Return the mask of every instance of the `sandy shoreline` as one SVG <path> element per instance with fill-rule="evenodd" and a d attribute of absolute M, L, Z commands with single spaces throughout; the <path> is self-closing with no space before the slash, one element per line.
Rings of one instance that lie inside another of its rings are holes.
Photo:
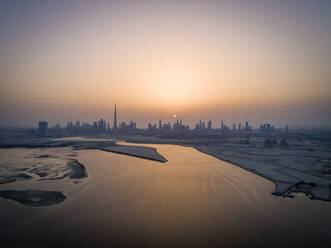
<path fill-rule="evenodd" d="M 275 185 L 275 190 L 271 193 L 278 196 L 294 198 L 296 193 L 303 193 L 311 199 L 316 200 L 331 201 L 331 180 L 323 175 L 319 175 L 315 172 L 306 170 L 302 168 L 296 168 L 293 166 L 288 166 L 271 162 L 270 160 L 264 160 L 264 152 L 269 152 L 271 150 L 255 149 L 262 154 L 257 154 L 258 160 L 253 156 L 246 155 L 250 145 L 234 144 L 229 144 L 233 146 L 227 147 L 221 143 L 209 143 L 199 142 L 192 140 L 178 140 L 160 139 L 156 137 L 134 137 L 136 138 L 129 137 L 120 139 L 127 142 L 146 144 L 169 144 L 190 147 L 194 148 L 200 152 L 210 155 L 216 158 L 234 165 L 260 176 L 274 183 Z M 249 147 L 243 149 L 243 147 L 247 146 Z M 286 162 L 286 157 L 284 161 Z"/>
<path fill-rule="evenodd" d="M 294 197 L 293 193 L 303 193 L 311 199 L 329 201 L 331 201 L 331 193 L 330 186 L 331 184 L 327 184 L 326 180 L 320 179 L 316 177 L 317 183 L 313 182 L 306 182 L 299 178 L 292 178 L 295 180 L 287 181 L 277 180 L 273 177 L 267 173 L 263 173 L 257 169 L 249 167 L 250 161 L 237 162 L 235 158 L 224 158 L 217 154 L 212 152 L 205 148 L 206 149 L 200 148 L 202 147 L 192 145 L 192 147 L 201 152 L 212 156 L 223 161 L 227 162 L 246 170 L 262 177 L 274 183 L 276 187 L 272 194 L 285 197 Z"/>

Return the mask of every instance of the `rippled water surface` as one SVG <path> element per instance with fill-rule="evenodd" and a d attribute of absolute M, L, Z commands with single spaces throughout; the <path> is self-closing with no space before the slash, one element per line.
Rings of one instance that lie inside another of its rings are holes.
<path fill-rule="evenodd" d="M 157 148 L 160 153 L 169 160 L 166 164 L 102 151 L 90 150 L 77 151 L 54 149 L 15 149 L 1 150 L 0 166 L 7 159 L 9 168 L 17 158 L 19 164 L 23 155 L 26 159 L 26 163 L 32 163 L 29 155 L 42 153 L 72 156 L 87 168 L 88 177 L 77 181 L 68 179 L 52 180 L 25 180 L 0 185 L 0 190 L 9 189 L 38 189 L 63 191 L 67 198 L 61 203 L 45 207 L 27 207 L 11 200 L 0 199 L 0 237 L 3 243 L 17 245 L 28 244 L 65 247 L 74 245 L 85 246 L 139 246 L 191 247 L 222 246 L 226 247 L 243 246 L 302 246 L 329 247 L 331 240 L 331 204 L 327 202 L 309 200 L 304 196 L 298 196 L 293 199 L 285 199 L 269 194 L 274 188 L 274 184 L 260 177 L 235 166 L 199 152 L 192 148 L 170 145 L 150 145 Z"/>

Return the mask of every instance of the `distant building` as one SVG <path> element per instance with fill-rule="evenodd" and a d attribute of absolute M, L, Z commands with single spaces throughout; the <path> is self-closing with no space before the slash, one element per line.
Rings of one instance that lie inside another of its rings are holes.
<path fill-rule="evenodd" d="M 179 136 L 184 134 L 187 133 L 188 129 L 189 129 L 188 126 L 183 125 L 183 124 L 182 120 L 177 120 L 176 123 L 173 124 L 173 133 L 177 134 L 175 135 L 179 135 Z"/>
<path fill-rule="evenodd" d="M 127 122 L 123 121 L 119 124 L 119 128 L 121 132 L 126 132 L 135 131 L 136 129 L 136 123 L 131 120 L 130 123 L 131 124 L 127 124 L 125 123 Z"/>
<path fill-rule="evenodd" d="M 274 126 L 273 126 L 269 123 L 263 123 L 265 124 L 261 124 L 260 127 L 260 131 L 263 132 L 267 133 L 275 131 L 274 130 Z"/>
<path fill-rule="evenodd" d="M 207 124 L 208 131 L 209 129 L 210 131 L 212 127 L 212 123 L 210 119 Z"/>
<path fill-rule="evenodd" d="M 101 118 L 98 122 L 97 125 L 99 132 L 105 132 L 106 130 L 106 121 Z"/>
<path fill-rule="evenodd" d="M 117 112 L 116 105 L 115 103 L 114 117 L 114 122 L 113 129 L 116 130 L 117 128 Z"/>
<path fill-rule="evenodd" d="M 229 131 L 229 127 L 225 124 L 223 123 L 225 122 L 221 121 L 221 131 L 224 132 L 228 132 Z"/>
<path fill-rule="evenodd" d="M 76 123 L 74 127 L 77 129 L 81 128 L 80 127 L 80 121 L 78 120 L 76 120 Z"/>
<path fill-rule="evenodd" d="M 157 128 L 156 124 L 154 124 L 148 123 L 148 132 L 151 133 L 156 133 Z"/>
<path fill-rule="evenodd" d="M 198 124 L 197 122 L 195 126 L 195 131 L 202 132 L 206 130 L 206 126 L 204 121 L 200 120 L 199 120 Z M 211 128 L 211 121 L 207 123 L 210 125 Z M 180 124 L 181 126 L 182 124 L 182 120 Z"/>
<path fill-rule="evenodd" d="M 162 121 L 163 120 L 159 119 L 159 130 L 163 129 L 162 128 Z"/>
<path fill-rule="evenodd" d="M 48 133 L 48 122 L 44 121 L 39 121 L 39 130 L 38 128 L 39 135 L 44 136 Z"/>

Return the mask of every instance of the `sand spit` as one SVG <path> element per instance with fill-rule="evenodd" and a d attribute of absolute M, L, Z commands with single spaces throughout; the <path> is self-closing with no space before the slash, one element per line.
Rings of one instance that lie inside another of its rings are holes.
<path fill-rule="evenodd" d="M 58 140 L 40 139 L 42 140 L 27 141 L 20 143 L 6 143 L 0 144 L 0 148 L 30 148 L 28 149 L 37 148 L 50 148 L 71 147 L 77 150 L 84 150 L 88 149 L 99 150 L 132 156 L 140 158 L 147 159 L 160 162 L 167 162 L 166 158 L 159 154 L 155 148 L 138 146 L 133 146 L 119 145 L 112 141 L 103 140 L 97 141 L 95 139 L 87 140 L 89 139 L 77 140 Z M 47 158 L 47 155 L 41 155 L 40 159 L 41 158 Z"/>
<path fill-rule="evenodd" d="M 167 162 L 167 159 L 157 152 L 157 149 L 150 147 L 137 146 L 133 146 L 117 145 L 118 146 L 113 146 L 105 148 L 101 148 L 101 150 L 115 153 L 127 155 L 136 157 L 146 159 L 152 160 L 160 162 Z"/>
<path fill-rule="evenodd" d="M 15 190 L 6 190 L 0 191 L 0 197 L 18 202 L 23 205 L 32 207 L 36 207 L 47 206 L 59 203 L 65 200 L 66 197 L 65 197 L 61 191 L 51 191 L 37 190 L 31 189 L 29 190 L 25 190 L 21 191 Z"/>

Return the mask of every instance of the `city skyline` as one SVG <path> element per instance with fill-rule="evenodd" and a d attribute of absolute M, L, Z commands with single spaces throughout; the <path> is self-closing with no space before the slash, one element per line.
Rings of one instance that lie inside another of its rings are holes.
<path fill-rule="evenodd" d="M 147 122 L 147 127 L 137 127 L 136 121 L 135 123 L 131 118 L 128 125 L 125 120 L 119 120 L 119 124 L 118 126 L 117 111 L 117 104 L 114 105 L 113 124 L 111 127 L 111 121 L 108 121 L 102 118 L 91 123 L 79 120 L 67 120 L 65 125 L 61 126 L 61 122 L 58 122 L 49 128 L 73 130 L 86 129 L 86 130 L 91 129 L 98 130 L 103 132 L 116 131 L 131 131 L 139 129 L 146 129 L 149 131 L 176 131 L 184 132 L 192 130 L 199 131 L 204 131 L 219 130 L 223 132 L 234 131 L 241 131 L 246 132 L 256 130 L 263 132 L 274 132 L 276 129 L 281 130 L 289 131 L 289 126 L 281 127 L 277 127 L 267 122 L 261 121 L 259 126 L 253 126 L 247 120 L 243 122 L 234 122 L 230 124 L 224 122 L 222 119 L 220 123 L 215 123 L 211 120 L 206 121 L 201 119 L 192 126 L 186 123 L 182 119 L 178 119 L 176 114 L 173 114 L 173 122 L 160 119 L 151 123 Z M 38 121 L 38 126 L 39 132 L 43 137 L 47 132 L 48 126 L 48 122 L 44 120 L 45 121 Z M 290 128 L 296 128 L 295 126 Z"/>
<path fill-rule="evenodd" d="M 185 123 L 189 129 L 194 129 L 199 122 L 204 122 L 207 126 L 211 124 L 213 129 L 222 129 L 223 125 L 230 129 L 234 129 L 238 128 L 238 125 L 245 125 L 246 122 L 250 123 L 251 128 L 256 130 L 260 129 L 262 124 L 269 123 L 274 123 L 278 128 L 283 129 L 289 126 L 289 122 L 284 119 L 281 123 L 274 122 L 269 119 L 262 119 L 259 121 L 252 120 L 248 118 L 247 119 L 239 118 L 227 120 L 218 116 L 211 118 L 202 114 L 199 116 L 203 118 L 195 118 L 186 120 L 179 115 L 175 113 L 169 114 L 162 117 L 160 116 L 154 116 L 153 118 L 145 119 L 140 123 L 134 122 L 135 127 L 142 129 L 148 129 L 149 124 L 160 126 L 159 122 L 168 123 L 172 125 L 179 121 Z M 51 127 L 68 127 L 68 123 L 74 123 L 75 125 L 79 122 L 87 124 L 92 125 L 100 120 L 105 121 L 109 129 L 116 130 L 118 126 L 124 123 L 129 122 L 135 121 L 135 119 L 130 117 L 128 118 L 117 118 L 117 110 L 118 104 L 114 103 L 114 107 L 113 118 L 107 118 L 110 114 L 106 115 L 102 115 L 102 114 L 94 119 L 78 119 L 54 120 L 49 121 L 49 119 L 41 118 L 38 120 L 34 120 L 31 125 L 21 125 L 18 123 L 8 126 L 0 124 L 0 127 L 11 127 L 34 128 L 42 122 L 46 122 Z M 309 125 L 304 122 L 294 125 L 290 124 L 291 128 L 330 128 L 330 125 Z M 45 121 L 40 121 L 42 119 Z"/>
<path fill-rule="evenodd" d="M 219 117 L 208 118 L 202 114 L 202 118 L 190 118 L 187 120 L 179 116 L 175 113 L 166 115 L 162 117 L 156 115 L 153 118 L 145 119 L 141 122 L 136 122 L 135 118 L 117 118 L 117 104 L 115 104 L 112 118 L 106 118 L 111 114 L 105 115 L 100 115 L 93 119 L 74 119 L 74 118 L 63 120 L 54 120 L 49 121 L 49 119 L 41 118 L 38 120 L 34 120 L 31 125 L 26 125 L 18 123 L 11 125 L 0 125 L 0 127 L 11 127 L 30 128 L 34 128 L 41 122 L 47 122 L 50 127 L 67 127 L 69 122 L 75 123 L 79 122 L 84 123 L 91 125 L 99 120 L 103 120 L 113 130 L 118 128 L 118 123 L 123 123 L 135 121 L 135 125 L 140 129 L 147 129 L 149 124 L 158 126 L 160 121 L 164 123 L 169 123 L 172 125 L 179 121 L 185 123 L 190 129 L 194 129 L 197 123 L 204 122 L 207 128 L 208 122 L 212 123 L 212 129 L 222 129 L 223 125 L 228 127 L 230 129 L 237 129 L 233 127 L 238 127 L 238 125 L 245 125 L 246 122 L 250 123 L 252 129 L 260 129 L 261 125 L 268 123 L 272 123 L 278 127 L 276 128 L 284 129 L 290 125 L 292 129 L 293 128 L 330 128 L 331 126 L 327 124 L 323 124 L 317 125 L 316 124 L 310 125 L 304 122 L 297 124 L 292 124 L 283 119 L 280 123 L 274 121 L 270 121 L 270 119 L 262 119 L 259 121 L 248 119 L 238 118 L 229 120 Z"/>

